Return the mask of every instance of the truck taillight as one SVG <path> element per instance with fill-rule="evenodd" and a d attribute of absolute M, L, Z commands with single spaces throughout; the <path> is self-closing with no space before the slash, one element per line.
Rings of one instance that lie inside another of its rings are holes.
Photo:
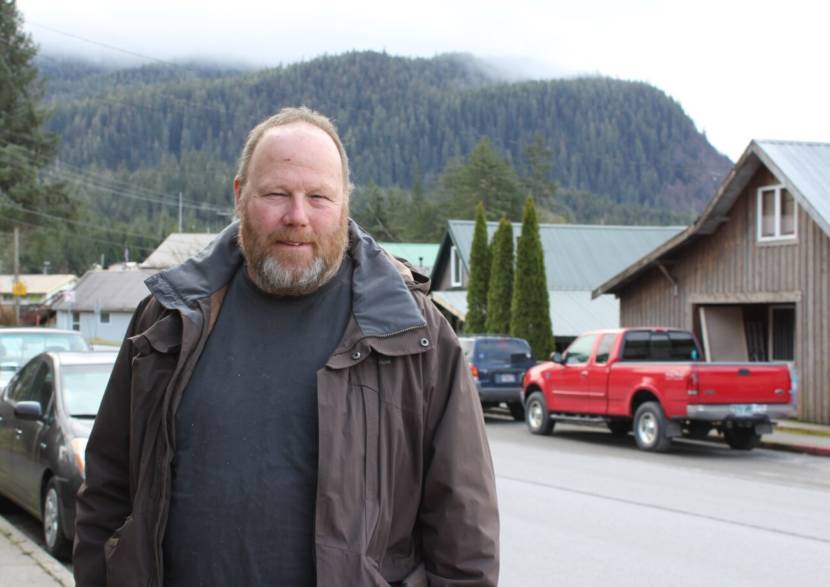
<path fill-rule="evenodd" d="M 470 363 L 470 372 L 474 380 L 478 380 L 479 378 L 479 372 L 478 368 L 474 365 Z"/>
<path fill-rule="evenodd" d="M 699 392 L 698 390 L 699 386 L 699 382 L 698 375 L 697 371 L 693 369 L 690 374 L 689 381 L 688 390 L 687 392 L 688 396 L 697 396 Z"/>

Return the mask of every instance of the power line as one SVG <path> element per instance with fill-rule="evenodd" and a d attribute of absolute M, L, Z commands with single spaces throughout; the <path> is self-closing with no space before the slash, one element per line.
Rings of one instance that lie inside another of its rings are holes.
<path fill-rule="evenodd" d="M 133 51 L 84 37 L 76 34 L 61 30 L 28 20 L 27 23 L 54 33 L 78 40 L 107 49 L 119 52 L 139 58 L 176 67 L 185 67 L 178 64 L 158 58 L 146 55 Z"/>
<path fill-rule="evenodd" d="M 107 245 L 119 247 L 127 246 L 133 249 L 137 249 L 150 252 L 156 249 L 137 245 L 127 245 L 123 242 L 117 242 L 101 239 L 70 232 L 62 232 L 64 237 L 80 239 Z M 14 223 L 52 232 L 57 232 L 61 229 L 55 227 L 47 226 L 19 220 L 11 217 L 0 214 L 0 218 Z"/>

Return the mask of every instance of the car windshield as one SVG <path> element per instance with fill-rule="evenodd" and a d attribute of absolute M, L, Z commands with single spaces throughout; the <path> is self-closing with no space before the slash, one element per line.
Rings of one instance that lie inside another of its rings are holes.
<path fill-rule="evenodd" d="M 476 360 L 482 363 L 503 365 L 508 366 L 515 362 L 518 355 L 522 355 L 522 359 L 526 361 L 530 359 L 530 348 L 526 341 L 518 339 L 482 339 L 477 342 L 475 354 Z"/>
<path fill-rule="evenodd" d="M 99 407 L 113 367 L 112 363 L 106 364 L 72 365 L 62 367 L 61 374 L 62 394 L 67 413 L 73 417 L 95 417 Z"/>
<path fill-rule="evenodd" d="M 45 351 L 65 351 L 84 352 L 89 350 L 88 344 L 80 334 L 57 332 L 48 332 L 5 333 L 0 332 L 0 366 L 5 370 L 15 371 L 33 357 Z"/>

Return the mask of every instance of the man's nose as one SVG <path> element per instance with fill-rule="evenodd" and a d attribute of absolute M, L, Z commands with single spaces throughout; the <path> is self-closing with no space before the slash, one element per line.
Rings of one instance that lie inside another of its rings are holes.
<path fill-rule="evenodd" d="M 303 195 L 299 194 L 294 194 L 289 198 L 288 205 L 283 220 L 285 224 L 295 226 L 304 226 L 308 224 L 308 217 L 306 207 L 306 201 Z"/>

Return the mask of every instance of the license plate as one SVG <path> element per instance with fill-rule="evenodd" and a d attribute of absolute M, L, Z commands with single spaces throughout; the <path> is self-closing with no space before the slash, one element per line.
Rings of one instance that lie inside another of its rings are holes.
<path fill-rule="evenodd" d="M 496 374 L 496 382 L 501 383 L 516 383 L 516 374 Z"/>
<path fill-rule="evenodd" d="M 766 413 L 767 406 L 762 404 L 737 404 L 731 406 L 732 413 L 737 416 L 749 416 Z"/>

